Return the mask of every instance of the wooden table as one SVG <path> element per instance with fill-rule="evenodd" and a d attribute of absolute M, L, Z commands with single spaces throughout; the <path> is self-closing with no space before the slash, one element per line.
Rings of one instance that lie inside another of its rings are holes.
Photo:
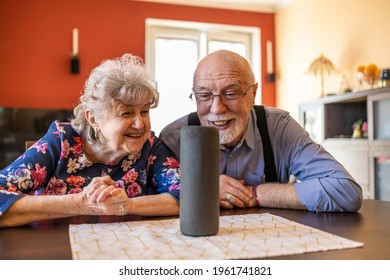
<path fill-rule="evenodd" d="M 228 215 L 258 213 L 269 213 L 334 234 L 356 241 L 365 243 L 362 248 L 340 250 L 293 255 L 275 257 L 266 259 L 298 259 L 302 260 L 307 259 L 329 260 L 338 259 L 357 259 L 370 260 L 390 259 L 390 202 L 375 200 L 364 200 L 363 205 L 358 213 L 312 213 L 307 211 L 261 208 L 221 210 L 221 215 Z M 109 216 L 81 216 L 70 218 L 49 220 L 19 227 L 0 229 L 0 259 L 43 260 L 67 260 L 72 258 L 69 236 L 69 224 L 94 223 L 100 223 L 143 220 L 150 219 L 161 219 L 161 217 L 145 217 L 128 215 L 123 217 Z"/>

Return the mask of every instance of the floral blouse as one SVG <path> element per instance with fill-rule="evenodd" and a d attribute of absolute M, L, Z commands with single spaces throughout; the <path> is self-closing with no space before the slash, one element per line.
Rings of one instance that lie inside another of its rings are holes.
<path fill-rule="evenodd" d="M 89 184 L 93 177 L 109 175 L 116 182 L 116 186 L 125 189 L 129 197 L 133 197 L 161 193 L 169 193 L 179 202 L 180 176 L 180 167 L 179 163 L 163 143 L 152 133 L 139 153 L 129 155 L 120 160 L 117 164 L 111 165 L 100 163 L 90 163 L 84 155 L 84 140 L 72 127 L 70 123 L 55 121 L 51 125 L 47 133 L 15 161 L 0 172 L 0 215 L 6 211 L 13 203 L 24 195 L 61 195 L 81 192 L 83 188 Z"/>

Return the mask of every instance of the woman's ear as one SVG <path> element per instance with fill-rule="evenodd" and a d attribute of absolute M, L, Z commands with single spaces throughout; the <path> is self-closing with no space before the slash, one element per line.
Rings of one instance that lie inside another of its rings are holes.
<path fill-rule="evenodd" d="M 87 110 L 85 112 L 85 117 L 89 124 L 93 127 L 94 127 L 98 124 L 96 124 L 96 120 L 95 117 L 91 111 Z"/>

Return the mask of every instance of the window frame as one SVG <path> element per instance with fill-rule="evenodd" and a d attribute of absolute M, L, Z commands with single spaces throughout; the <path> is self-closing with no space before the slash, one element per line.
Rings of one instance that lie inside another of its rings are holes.
<path fill-rule="evenodd" d="M 258 94 L 256 94 L 255 103 L 262 104 L 261 59 L 261 35 L 261 30 L 257 27 L 239 26 L 235 25 L 219 24 L 196 22 L 147 18 L 145 22 L 145 64 L 152 77 L 155 78 L 155 47 L 154 40 L 158 38 L 175 39 L 185 39 L 197 41 L 199 45 L 199 51 L 198 56 L 199 60 L 206 56 L 208 52 L 208 42 L 213 41 L 228 41 L 239 43 L 244 43 L 247 47 L 247 58 L 251 66 L 254 73 L 255 79 L 258 83 Z"/>

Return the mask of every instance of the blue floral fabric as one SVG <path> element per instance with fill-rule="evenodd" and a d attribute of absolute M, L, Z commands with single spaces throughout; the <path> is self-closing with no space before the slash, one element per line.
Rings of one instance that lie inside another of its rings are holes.
<path fill-rule="evenodd" d="M 6 211 L 15 201 L 25 195 L 60 195 L 78 193 L 95 177 L 108 175 L 116 182 L 116 186 L 125 189 L 129 197 L 133 197 L 161 193 L 170 193 L 178 202 L 180 189 L 180 164 L 172 155 L 165 145 L 152 133 L 139 153 L 131 154 L 120 160 L 117 164 L 111 165 L 100 163 L 91 163 L 84 155 L 84 141 L 77 132 L 73 130 L 70 123 L 55 121 L 51 125 L 47 133 L 29 149 L 10 165 L 0 171 L 0 215 Z"/>

